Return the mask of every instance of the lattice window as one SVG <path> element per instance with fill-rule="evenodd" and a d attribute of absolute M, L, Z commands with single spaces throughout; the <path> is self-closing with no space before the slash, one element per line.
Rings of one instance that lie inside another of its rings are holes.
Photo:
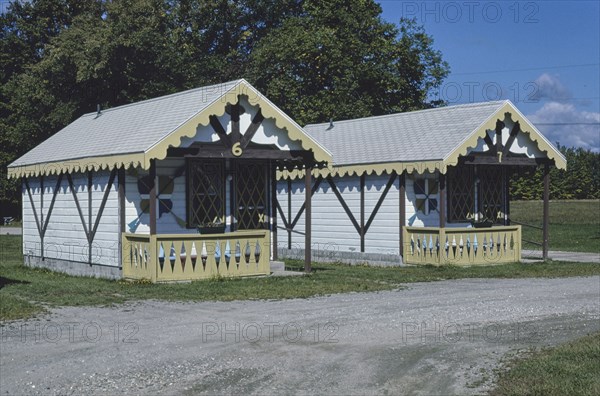
<path fill-rule="evenodd" d="M 427 215 L 431 212 L 438 210 L 438 200 L 437 196 L 439 189 L 437 180 L 432 178 L 422 178 L 414 180 L 414 186 L 416 201 L 416 209 Z"/>
<path fill-rule="evenodd" d="M 450 222 L 455 221 L 465 221 L 472 220 L 475 212 L 474 193 L 474 185 L 473 168 L 469 166 L 467 167 L 452 167 L 448 169 L 447 177 L 448 183 L 448 219 Z"/>
<path fill-rule="evenodd" d="M 224 162 L 220 160 L 189 160 L 187 172 L 188 184 L 187 189 L 188 193 L 187 200 L 187 206 L 188 212 L 187 221 L 189 227 L 206 226 L 217 223 L 223 223 L 225 215 L 225 195 Z"/>
<path fill-rule="evenodd" d="M 238 229 L 261 229 L 266 227 L 267 190 L 266 192 L 267 180 L 265 163 L 259 162 L 237 161 L 235 175 L 235 214 Z"/>
<path fill-rule="evenodd" d="M 478 174 L 480 181 L 480 211 L 484 219 L 489 219 L 496 223 L 501 222 L 503 218 L 502 214 L 503 206 L 503 181 L 502 166 L 482 166 L 478 168 Z"/>

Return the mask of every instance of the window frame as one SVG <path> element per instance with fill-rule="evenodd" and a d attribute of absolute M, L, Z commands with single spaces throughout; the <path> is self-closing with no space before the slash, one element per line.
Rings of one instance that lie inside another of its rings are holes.
<path fill-rule="evenodd" d="M 469 212 L 473 215 L 479 210 L 475 206 L 477 201 L 475 195 L 475 172 L 473 167 L 469 166 L 464 166 L 462 167 L 449 167 L 446 174 L 447 184 L 447 221 L 450 223 L 460 223 L 473 221 L 473 218 L 468 218 L 468 213 L 463 217 L 456 216 L 456 200 L 463 198 L 461 196 L 457 196 L 456 191 L 464 190 L 467 185 L 468 192 L 462 195 L 469 197 L 468 205 L 470 208 Z M 468 176 L 466 179 L 466 184 L 460 184 L 456 181 L 463 179 L 455 174 L 459 172 L 468 172 Z"/>
<path fill-rule="evenodd" d="M 193 206 L 194 199 L 193 195 L 194 189 L 193 170 L 195 165 L 199 163 L 204 164 L 211 164 L 219 166 L 219 171 L 220 187 L 216 192 L 221 196 L 219 197 L 220 203 L 220 218 L 223 219 L 223 225 L 225 225 L 227 212 L 227 207 L 226 182 L 225 178 L 226 170 L 226 164 L 224 159 L 187 158 L 186 161 L 186 195 L 186 227 L 189 229 L 194 229 L 204 223 L 199 222 L 198 219 L 194 219 Z"/>

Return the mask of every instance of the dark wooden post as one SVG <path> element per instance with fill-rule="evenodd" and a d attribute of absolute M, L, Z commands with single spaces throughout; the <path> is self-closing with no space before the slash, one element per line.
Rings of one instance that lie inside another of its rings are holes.
<path fill-rule="evenodd" d="M 92 265 L 92 241 L 93 243 L 92 236 L 92 199 L 93 177 L 91 169 L 88 173 L 88 260 L 90 265 Z"/>
<path fill-rule="evenodd" d="M 445 228 L 446 222 L 446 179 L 445 175 L 440 173 L 439 179 L 440 183 L 439 182 L 440 187 L 439 191 L 440 195 L 439 210 L 439 228 Z"/>
<path fill-rule="evenodd" d="M 40 178 L 40 226 L 39 230 L 43 230 L 42 229 L 44 222 L 43 204 L 44 202 L 43 197 L 44 199 L 44 175 L 41 175 Z M 41 242 L 40 251 L 42 261 L 46 260 L 45 259 L 44 246 L 44 240 L 45 234 L 44 232 L 40 232 L 40 244 Z M 32 202 L 32 207 L 33 205 L 33 200 Z"/>
<path fill-rule="evenodd" d="M 119 227 L 121 233 L 125 232 L 126 227 L 125 222 L 125 168 L 123 167 L 118 170 L 118 189 L 119 211 Z"/>
<path fill-rule="evenodd" d="M 149 193 L 149 213 L 150 225 L 149 223 L 150 231 L 150 235 L 156 235 L 157 210 L 157 197 L 156 174 L 156 160 L 152 159 L 150 163 L 150 178 L 152 181 L 152 185 L 151 189 Z"/>
<path fill-rule="evenodd" d="M 119 204 L 118 202 L 119 220 L 119 248 L 119 266 L 122 267 L 123 265 L 123 247 L 122 245 L 123 241 L 122 234 L 126 231 L 125 218 L 125 168 L 123 165 L 118 171 L 118 196 Z"/>
<path fill-rule="evenodd" d="M 288 242 L 288 249 L 292 249 L 292 228 L 291 224 L 292 220 L 292 200 L 291 195 L 292 183 L 291 178 L 287 178 L 287 203 L 288 215 L 287 219 L 288 225 L 287 224 Z"/>
<path fill-rule="evenodd" d="M 513 167 L 509 168 L 504 167 L 505 193 L 505 207 L 504 211 L 505 215 L 505 225 L 508 226 L 510 225 L 510 180 L 512 172 L 512 168 Z"/>
<path fill-rule="evenodd" d="M 365 190 L 365 172 L 360 177 L 360 250 L 363 254 L 365 250 Z"/>
<path fill-rule="evenodd" d="M 406 224 L 406 173 L 404 170 L 399 177 L 399 226 L 400 232 L 399 241 L 400 245 L 399 254 L 403 257 L 404 240 L 403 239 L 403 228 Z"/>
<path fill-rule="evenodd" d="M 311 169 L 308 165 L 305 170 L 305 272 L 310 274 L 311 270 L 311 231 L 312 211 L 311 204 L 312 194 Z"/>
<path fill-rule="evenodd" d="M 273 261 L 278 260 L 278 246 L 277 231 L 278 233 L 277 224 L 277 182 L 276 173 L 277 169 L 274 163 L 272 163 L 271 182 L 271 205 L 272 233 L 273 255 Z"/>
<path fill-rule="evenodd" d="M 543 259 L 546 260 L 548 259 L 549 242 L 549 190 L 550 178 L 549 165 L 545 163 L 543 174 L 544 175 L 543 180 L 544 187 L 543 200 L 543 238 L 542 247 Z"/>

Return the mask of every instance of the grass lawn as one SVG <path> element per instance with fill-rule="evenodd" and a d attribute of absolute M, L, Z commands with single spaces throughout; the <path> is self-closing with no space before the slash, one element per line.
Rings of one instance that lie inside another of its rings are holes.
<path fill-rule="evenodd" d="M 590 252 L 600 252 L 600 200 L 574 200 L 570 201 L 550 201 L 550 250 Z M 542 226 L 543 201 L 515 201 L 510 204 L 511 219 L 528 224 Z M 542 242 L 542 231 L 528 227 L 523 226 L 523 239 L 538 242 Z M 533 245 L 524 243 L 524 249 L 541 249 Z"/>
<path fill-rule="evenodd" d="M 18 228 L 22 227 L 22 221 L 20 220 L 18 221 L 14 221 L 7 225 L 2 225 L 2 227 L 11 227 Z"/>
<path fill-rule="evenodd" d="M 600 395 L 600 332 L 560 346 L 532 353 L 529 357 L 518 359 L 511 365 L 510 370 L 500 375 L 496 389 L 489 393 L 494 396 L 515 395 Z"/>
<path fill-rule="evenodd" d="M 459 268 L 450 266 L 442 267 L 372 267 L 314 263 L 311 276 L 295 277 L 232 279 L 218 279 L 175 284 L 148 284 L 70 276 L 41 269 L 31 269 L 22 265 L 21 236 L 0 236 L 0 321 L 29 317 L 44 310 L 44 306 L 109 305 L 130 300 L 151 299 L 186 301 L 301 298 L 346 292 L 362 292 L 388 290 L 400 288 L 402 283 L 431 281 L 466 278 L 508 278 L 586 276 L 600 274 L 600 264 L 572 263 L 512 264 L 484 267 Z M 302 270 L 302 262 L 291 261 L 286 264 L 292 269 Z"/>

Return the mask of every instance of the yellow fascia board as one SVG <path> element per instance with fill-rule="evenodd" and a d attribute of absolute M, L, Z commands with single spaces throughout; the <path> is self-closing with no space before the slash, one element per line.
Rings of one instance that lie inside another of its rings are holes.
<path fill-rule="evenodd" d="M 519 122 L 522 132 L 528 135 L 530 139 L 536 143 L 539 150 L 546 153 L 547 157 L 554 161 L 555 166 L 559 169 L 566 169 L 566 159 L 527 119 L 511 102 L 507 100 L 502 107 L 489 117 L 474 131 L 466 138 L 448 155 L 443 160 L 444 163 L 442 173 L 445 173 L 448 166 L 453 166 L 457 164 L 459 157 L 466 155 L 469 149 L 476 147 L 479 139 L 484 137 L 488 130 L 495 130 L 497 120 L 504 120 L 508 117 L 514 122 Z"/>
<path fill-rule="evenodd" d="M 263 116 L 274 120 L 277 127 L 287 131 L 289 138 L 294 141 L 299 141 L 303 149 L 313 151 L 316 161 L 331 163 L 332 158 L 330 153 L 313 139 L 296 123 L 286 115 L 264 96 L 243 79 L 240 82 L 209 105 L 193 116 L 146 151 L 144 168 L 148 170 L 151 159 L 165 159 L 169 147 L 179 147 L 182 138 L 195 136 L 198 125 L 207 126 L 210 122 L 210 115 L 222 116 L 225 112 L 227 104 L 235 104 L 240 96 L 247 96 L 251 105 L 260 107 Z"/>
<path fill-rule="evenodd" d="M 33 164 L 29 165 L 17 166 L 7 168 L 8 178 L 47 176 L 63 173 L 71 173 L 91 171 L 110 170 L 116 167 L 118 168 L 123 167 L 126 169 L 140 166 L 144 163 L 144 152 L 134 153 L 93 157 L 77 158 L 61 161 L 49 162 Z"/>
<path fill-rule="evenodd" d="M 125 154 L 90 157 L 12 167 L 8 167 L 8 177 L 30 177 L 54 174 L 104 170 L 122 166 L 126 168 L 139 166 L 145 169 L 149 169 L 151 160 L 156 159 L 160 160 L 165 158 L 169 147 L 179 147 L 183 138 L 195 136 L 198 125 L 207 126 L 210 122 L 210 115 L 222 116 L 225 112 L 227 104 L 235 104 L 240 96 L 247 96 L 251 105 L 259 106 L 264 117 L 268 119 L 273 119 L 277 127 L 287 132 L 290 139 L 294 141 L 299 141 L 302 148 L 313 152 L 315 159 L 318 163 L 332 163 L 332 157 L 330 153 L 310 136 L 296 123 L 259 92 L 243 79 L 233 87 L 218 98 L 170 132 L 144 152 Z"/>
<path fill-rule="evenodd" d="M 369 175 L 373 174 L 378 175 L 395 173 L 400 174 L 404 172 L 411 173 L 416 172 L 417 174 L 430 173 L 437 171 L 441 171 L 443 164 L 442 160 L 433 160 L 431 161 L 395 162 L 372 164 L 366 164 L 346 165 L 336 166 L 319 169 L 315 168 L 311 173 L 313 177 L 320 177 L 325 178 L 327 177 L 359 176 L 364 174 Z M 305 169 L 296 169 L 292 170 L 282 170 L 277 172 L 276 176 L 278 180 L 289 179 L 293 180 L 299 178 L 303 178 L 305 174 Z"/>

